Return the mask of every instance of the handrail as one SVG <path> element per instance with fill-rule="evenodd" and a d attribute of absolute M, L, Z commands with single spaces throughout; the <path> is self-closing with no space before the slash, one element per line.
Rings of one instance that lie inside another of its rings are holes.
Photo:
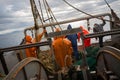
<path fill-rule="evenodd" d="M 40 46 L 49 45 L 51 43 L 48 41 L 44 41 L 46 42 L 38 42 L 29 44 L 25 44 L 17 46 L 10 47 L 6 48 L 1 48 L 0 51 L 0 55 L 1 53 L 2 52 L 6 52 L 10 51 L 23 49 L 27 48 Z"/>
<path fill-rule="evenodd" d="M 110 35 L 120 34 L 120 29 L 113 29 L 109 31 L 98 32 L 85 35 L 85 38 L 93 38 L 101 36 L 105 36 Z"/>
<path fill-rule="evenodd" d="M 120 29 L 111 29 L 113 30 L 101 32 L 91 33 L 84 36 L 84 38 L 93 38 L 101 36 L 105 36 L 110 35 L 120 34 Z M 49 33 L 47 37 L 49 38 L 57 36 L 61 36 L 73 34 L 80 32 L 81 32 L 81 29 L 79 28 L 75 28 L 71 30 L 65 30 L 58 32 L 53 32 Z"/>
<path fill-rule="evenodd" d="M 76 19 L 65 20 L 60 22 L 54 22 L 49 24 L 39 25 L 38 26 L 39 28 L 48 27 L 52 25 L 63 24 L 73 22 L 84 20 L 90 19 L 102 16 L 109 16 L 110 20 L 108 21 L 112 21 L 112 17 L 110 13 L 103 13 L 105 14 L 100 14 L 94 15 L 94 17 L 89 16 L 85 17 L 77 18 L 78 19 L 74 18 Z M 34 29 L 35 27 L 33 25 L 32 27 L 26 28 L 24 31 L 24 33 L 28 30 Z"/>
<path fill-rule="evenodd" d="M 32 47 L 36 47 L 40 46 L 49 45 L 50 43 L 50 41 L 45 41 L 47 42 L 39 42 L 28 44 L 27 44 L 16 46 L 5 48 L 1 48 L 0 51 L 0 60 L 2 64 L 4 71 L 6 75 L 9 73 L 5 59 L 3 55 L 4 53 L 5 52 L 17 50 L 28 48 Z"/>

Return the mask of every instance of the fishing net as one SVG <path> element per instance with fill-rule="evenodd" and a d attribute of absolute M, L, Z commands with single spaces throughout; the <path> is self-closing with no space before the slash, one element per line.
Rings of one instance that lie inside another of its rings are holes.
<path fill-rule="evenodd" d="M 46 52 L 42 52 L 39 54 L 39 58 L 42 63 L 49 72 L 54 72 L 55 71 L 55 67 L 53 58 L 49 53 L 49 51 L 44 51 Z"/>
<path fill-rule="evenodd" d="M 87 51 L 86 58 L 87 63 L 89 67 L 90 72 L 91 71 L 95 71 L 96 69 L 96 59 L 97 53 L 99 49 L 99 47 L 91 46 L 89 47 L 87 47 L 86 50 Z M 69 77 L 73 80 L 84 80 L 82 71 L 81 70 L 80 68 L 79 70 L 77 69 L 79 65 L 80 67 L 82 63 L 82 56 L 83 52 L 81 51 L 80 50 L 79 55 L 80 60 L 76 61 L 73 65 L 73 69 L 72 67 L 69 72 Z"/>
<path fill-rule="evenodd" d="M 90 69 L 90 71 L 94 71 L 95 69 L 96 63 L 96 59 L 97 53 L 100 48 L 99 47 L 91 46 L 89 47 L 87 47 L 86 50 L 87 51 L 86 60 Z M 82 61 L 82 54 L 84 53 L 80 52 L 80 60 L 75 63 L 74 65 L 81 65 Z"/>
<path fill-rule="evenodd" d="M 1 73 L 0 71 L 0 80 L 3 80 L 3 77 L 4 79 L 6 75 Z"/>

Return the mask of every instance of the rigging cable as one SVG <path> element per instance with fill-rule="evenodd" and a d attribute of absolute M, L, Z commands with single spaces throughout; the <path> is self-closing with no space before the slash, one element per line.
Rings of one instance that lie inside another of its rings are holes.
<path fill-rule="evenodd" d="M 53 18 L 51 14 L 50 15 L 49 6 L 47 6 L 47 1 L 43 0 L 43 1 L 45 8 L 48 18 L 48 19 L 44 20 L 46 21 L 49 20 L 50 25 L 52 22 Z M 54 33 L 54 29 L 52 29 L 57 27 L 53 26 L 52 28 L 52 24 L 51 27 L 51 28 Z"/>
<path fill-rule="evenodd" d="M 94 16 L 83 11 L 75 7 L 69 3 L 65 0 L 63 0 L 64 2 L 76 10 L 85 14 L 94 18 L 96 18 L 102 20 L 102 19 Z M 104 19 L 104 20 L 109 22 L 113 22 L 114 21 Z"/>
<path fill-rule="evenodd" d="M 110 9 L 112 9 L 106 0 L 104 0 L 107 5 Z"/>
<path fill-rule="evenodd" d="M 80 12 L 81 12 L 92 17 L 94 17 L 94 16 L 83 11 L 75 7 L 69 3 L 65 0 L 63 0 L 63 1 L 73 8 Z"/>
<path fill-rule="evenodd" d="M 49 10 L 51 13 L 53 17 L 57 23 L 60 29 L 62 30 L 62 29 L 58 22 L 51 9 L 50 8 L 50 7 L 47 2 L 48 1 L 44 0 L 46 1 L 46 5 L 48 6 Z"/>
<path fill-rule="evenodd" d="M 44 22 L 44 18 L 42 8 L 40 0 L 38 0 L 40 9 L 43 22 Z"/>
<path fill-rule="evenodd" d="M 43 27 L 43 21 L 41 17 L 41 15 L 44 15 L 42 14 L 40 15 L 36 5 L 35 2 L 34 0 L 34 2 L 35 8 L 37 12 L 37 14 L 41 22 L 41 23 Z M 42 28 L 45 29 L 45 27 Z"/>
<path fill-rule="evenodd" d="M 43 21 L 40 15 L 36 5 L 34 0 L 32 0 L 33 12 L 35 24 L 35 29 L 36 29 L 35 33 L 35 37 L 38 42 L 37 35 L 38 23 L 38 18 L 41 22 L 41 23 L 43 27 Z M 45 34 L 46 37 L 47 33 L 47 31 Z M 45 27 L 42 28 L 45 29 Z M 38 50 L 37 52 L 39 52 Z"/>
<path fill-rule="evenodd" d="M 33 5 L 34 9 L 33 13 L 35 14 L 33 14 L 36 21 L 34 22 L 37 22 L 37 18 L 39 18 L 43 26 L 43 22 L 38 10 L 34 0 L 33 1 Z M 37 25 L 38 25 L 38 24 L 37 23 Z"/>
<path fill-rule="evenodd" d="M 43 0 L 43 3 L 46 11 L 48 19 L 44 20 L 44 23 L 45 21 L 49 20 L 50 23 L 50 19 L 52 19 L 52 17 L 49 17 L 49 15 L 50 13 L 49 13 L 49 9 L 47 9 L 47 6 L 45 0 Z M 49 14 L 48 13 L 49 13 Z"/>
<path fill-rule="evenodd" d="M 47 4 L 46 6 L 45 0 L 43 0 L 44 7 L 46 11 L 48 19 L 46 19 L 46 20 L 43 21 L 46 22 L 48 20 L 49 20 L 50 25 L 51 23 L 50 19 L 51 19 L 49 16 L 48 12 L 49 12 L 47 9 Z M 51 28 L 53 32 L 54 32 L 54 31 L 53 27 L 56 27 L 54 26 L 52 27 L 51 25 Z"/>
<path fill-rule="evenodd" d="M 106 0 L 104 0 L 108 7 L 110 8 L 112 16 L 114 19 L 115 23 L 119 23 L 120 25 L 120 19 L 114 11 L 110 6 Z"/>

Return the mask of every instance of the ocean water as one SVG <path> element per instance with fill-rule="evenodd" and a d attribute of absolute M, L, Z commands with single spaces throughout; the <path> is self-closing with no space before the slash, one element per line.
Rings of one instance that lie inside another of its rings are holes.
<path fill-rule="evenodd" d="M 0 35 L 0 48 L 4 48 L 8 47 L 15 46 L 19 45 L 24 37 L 23 31 L 13 31 L 15 32 L 7 33 L 9 34 Z"/>

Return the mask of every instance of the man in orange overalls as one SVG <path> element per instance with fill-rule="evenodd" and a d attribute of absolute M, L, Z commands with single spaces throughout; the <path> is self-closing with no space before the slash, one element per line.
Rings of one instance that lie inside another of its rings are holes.
<path fill-rule="evenodd" d="M 90 45 L 91 47 L 91 39 L 89 38 L 85 39 L 84 38 L 84 42 L 83 40 L 85 48 L 89 47 Z M 89 34 L 89 31 L 87 30 L 82 26 L 80 26 L 81 29 L 83 33 L 83 35 L 85 35 Z M 80 42 L 80 33 L 78 33 L 78 42 Z"/>
<path fill-rule="evenodd" d="M 59 36 L 55 37 L 53 42 L 52 43 L 53 48 L 55 57 L 57 63 L 60 67 L 63 72 L 64 72 L 66 67 L 69 67 L 72 63 L 71 57 L 72 55 L 73 50 L 72 49 L 72 45 L 70 41 L 63 36 Z M 59 32 L 61 30 L 58 28 L 56 28 L 56 32 Z"/>
<path fill-rule="evenodd" d="M 25 51 L 26 53 L 26 57 L 37 57 L 36 50 L 38 48 L 34 47 L 31 47 L 33 48 L 26 48 Z M 29 44 L 37 42 L 36 41 L 35 37 L 32 41 L 32 39 L 31 36 L 27 35 L 25 37 L 26 43 L 24 44 Z M 38 35 L 38 41 L 40 41 L 43 35 L 46 31 L 45 28 L 42 33 Z"/>

